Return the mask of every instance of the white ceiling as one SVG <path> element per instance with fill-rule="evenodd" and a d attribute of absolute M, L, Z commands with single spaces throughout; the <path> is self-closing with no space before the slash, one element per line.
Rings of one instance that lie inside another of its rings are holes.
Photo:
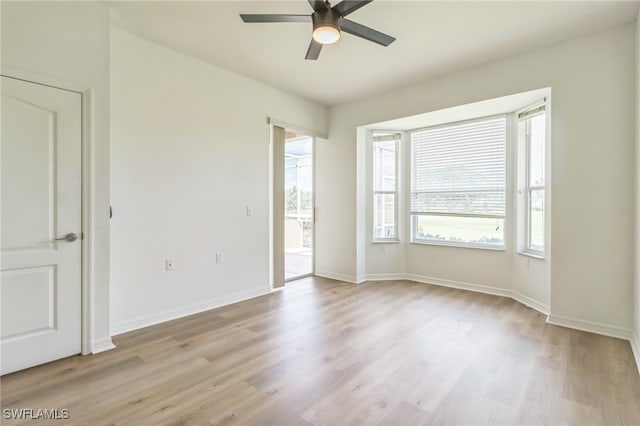
<path fill-rule="evenodd" d="M 200 1 L 190 2 L 144 1 L 138 2 L 120 1 L 107 3 L 113 10 L 114 25 L 176 50 L 267 84 L 327 105 L 337 104 L 554 43 L 634 20 L 637 15 L 638 2 L 632 1 L 616 1 L 454 2 L 376 0 L 350 15 L 350 19 L 396 37 L 396 41 L 387 48 L 347 34 L 335 45 L 324 46 L 318 61 L 308 61 L 304 58 L 311 36 L 311 23 L 244 24 L 239 17 L 239 13 L 279 13 L 310 14 L 312 10 L 306 0 L 263 1 Z"/>

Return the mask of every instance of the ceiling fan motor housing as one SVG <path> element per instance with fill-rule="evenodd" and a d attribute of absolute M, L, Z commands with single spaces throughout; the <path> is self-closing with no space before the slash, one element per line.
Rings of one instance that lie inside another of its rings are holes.
<path fill-rule="evenodd" d="M 340 32 L 340 27 L 338 21 L 341 15 L 329 8 L 327 9 L 317 11 L 312 14 L 313 29 L 315 30 L 319 27 L 330 27 L 334 28 Z"/>

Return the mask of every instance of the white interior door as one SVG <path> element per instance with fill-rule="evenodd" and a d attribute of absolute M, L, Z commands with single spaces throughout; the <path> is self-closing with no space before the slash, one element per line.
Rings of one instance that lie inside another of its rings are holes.
<path fill-rule="evenodd" d="M 0 283 L 1 309 L 0 337 L 1 353 L 0 365 L 2 375 L 81 352 L 81 94 L 2 76 L 1 145 L 1 279 Z"/>

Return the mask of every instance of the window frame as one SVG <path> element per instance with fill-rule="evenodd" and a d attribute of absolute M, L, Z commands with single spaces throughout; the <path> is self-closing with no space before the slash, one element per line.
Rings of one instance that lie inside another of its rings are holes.
<path fill-rule="evenodd" d="M 371 150 L 371 171 L 370 175 L 371 181 L 371 201 L 372 205 L 371 214 L 371 226 L 369 231 L 372 243 L 400 243 L 399 210 L 400 172 L 400 152 L 402 136 L 401 132 L 385 130 L 373 130 L 371 133 L 371 141 L 369 145 Z M 394 142 L 395 158 L 394 166 L 395 180 L 394 190 L 376 190 L 375 185 L 375 162 L 376 158 L 375 153 L 375 144 L 378 142 Z M 376 207 L 375 203 L 376 195 L 394 195 L 394 237 L 375 237 L 374 232 L 375 224 L 374 220 Z M 376 132 L 385 133 L 381 136 L 376 136 Z"/>
<path fill-rule="evenodd" d="M 509 208 L 508 189 L 509 175 L 508 171 L 509 141 L 509 119 L 507 113 L 501 113 L 471 119 L 454 121 L 441 124 L 413 129 L 407 131 L 409 141 L 408 145 L 408 177 L 409 181 L 408 196 L 408 201 L 409 205 L 408 212 L 410 223 L 410 243 L 415 244 L 438 246 L 456 247 L 474 249 L 498 251 L 507 251 L 508 225 L 508 214 Z M 410 181 L 413 168 L 412 155 L 413 157 L 413 150 L 412 137 L 414 133 L 441 128 L 484 121 L 488 121 L 502 117 L 505 121 L 504 149 L 505 154 L 504 163 L 504 185 L 505 207 L 503 216 L 493 215 L 482 215 L 458 213 L 411 213 L 410 202 L 412 195 L 412 186 Z M 489 218 L 495 218 L 502 219 L 502 245 L 483 244 L 451 241 L 443 241 L 423 239 L 416 236 L 417 228 L 417 224 L 419 216 L 431 216 Z"/>
<path fill-rule="evenodd" d="M 524 137 L 524 141 L 517 141 L 519 159 L 516 165 L 525 170 L 518 170 L 517 174 L 519 179 L 518 190 L 519 195 L 523 195 L 524 199 L 519 200 L 518 207 L 524 210 L 524 214 L 516 216 L 525 222 L 517 225 L 522 229 L 519 233 L 518 253 L 538 258 L 544 259 L 548 241 L 546 229 L 547 215 L 547 187 L 548 175 L 547 170 L 548 166 L 547 157 L 549 131 L 546 98 L 545 98 L 515 113 L 518 127 L 524 122 Z M 530 119 L 541 115 L 545 116 L 544 143 L 544 185 L 531 185 L 531 123 Z M 533 191 L 542 191 L 544 203 L 543 216 L 544 220 L 543 231 L 543 249 L 539 250 L 531 247 L 532 231 L 532 195 Z M 518 128 L 518 138 L 523 137 L 522 132 Z"/>

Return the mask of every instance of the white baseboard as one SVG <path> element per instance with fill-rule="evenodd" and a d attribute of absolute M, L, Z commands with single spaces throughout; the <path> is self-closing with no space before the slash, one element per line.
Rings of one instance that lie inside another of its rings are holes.
<path fill-rule="evenodd" d="M 511 298 L 523 304 L 524 305 L 536 310 L 541 313 L 548 316 L 550 312 L 549 306 L 537 300 L 523 294 L 519 292 L 512 290 Z"/>
<path fill-rule="evenodd" d="M 97 340 L 92 342 L 92 354 L 95 354 L 113 349 L 117 348 L 116 347 L 112 341 L 113 340 L 109 337 L 110 338 L 105 338 Z"/>
<path fill-rule="evenodd" d="M 115 335 L 142 328 L 194 314 L 238 302 L 265 295 L 271 293 L 271 289 L 262 287 L 236 293 L 231 295 L 177 308 L 139 317 L 134 319 L 125 321 L 112 325 L 111 330 L 113 335 Z"/>
<path fill-rule="evenodd" d="M 405 279 L 417 282 L 453 288 L 494 295 L 506 297 L 512 297 L 512 292 L 510 289 L 506 289 L 495 287 L 450 280 L 436 278 L 414 274 L 405 274 Z"/>
<path fill-rule="evenodd" d="M 403 280 L 407 279 L 407 275 L 403 273 L 384 273 L 382 274 L 368 274 L 363 277 L 363 281 L 384 281 Z"/>
<path fill-rule="evenodd" d="M 322 277 L 345 282 L 357 284 L 363 282 L 358 280 L 358 277 L 350 275 L 339 273 L 324 271 L 318 271 L 313 274 L 316 276 Z"/>
<path fill-rule="evenodd" d="M 636 330 L 636 332 L 632 334 L 632 336 L 630 340 L 632 351 L 635 359 L 637 370 L 638 368 L 638 372 L 640 375 L 640 330 Z"/>
<path fill-rule="evenodd" d="M 573 318 L 550 314 L 547 319 L 547 323 L 593 333 L 631 341 L 632 333 L 630 329 L 584 320 Z"/>

